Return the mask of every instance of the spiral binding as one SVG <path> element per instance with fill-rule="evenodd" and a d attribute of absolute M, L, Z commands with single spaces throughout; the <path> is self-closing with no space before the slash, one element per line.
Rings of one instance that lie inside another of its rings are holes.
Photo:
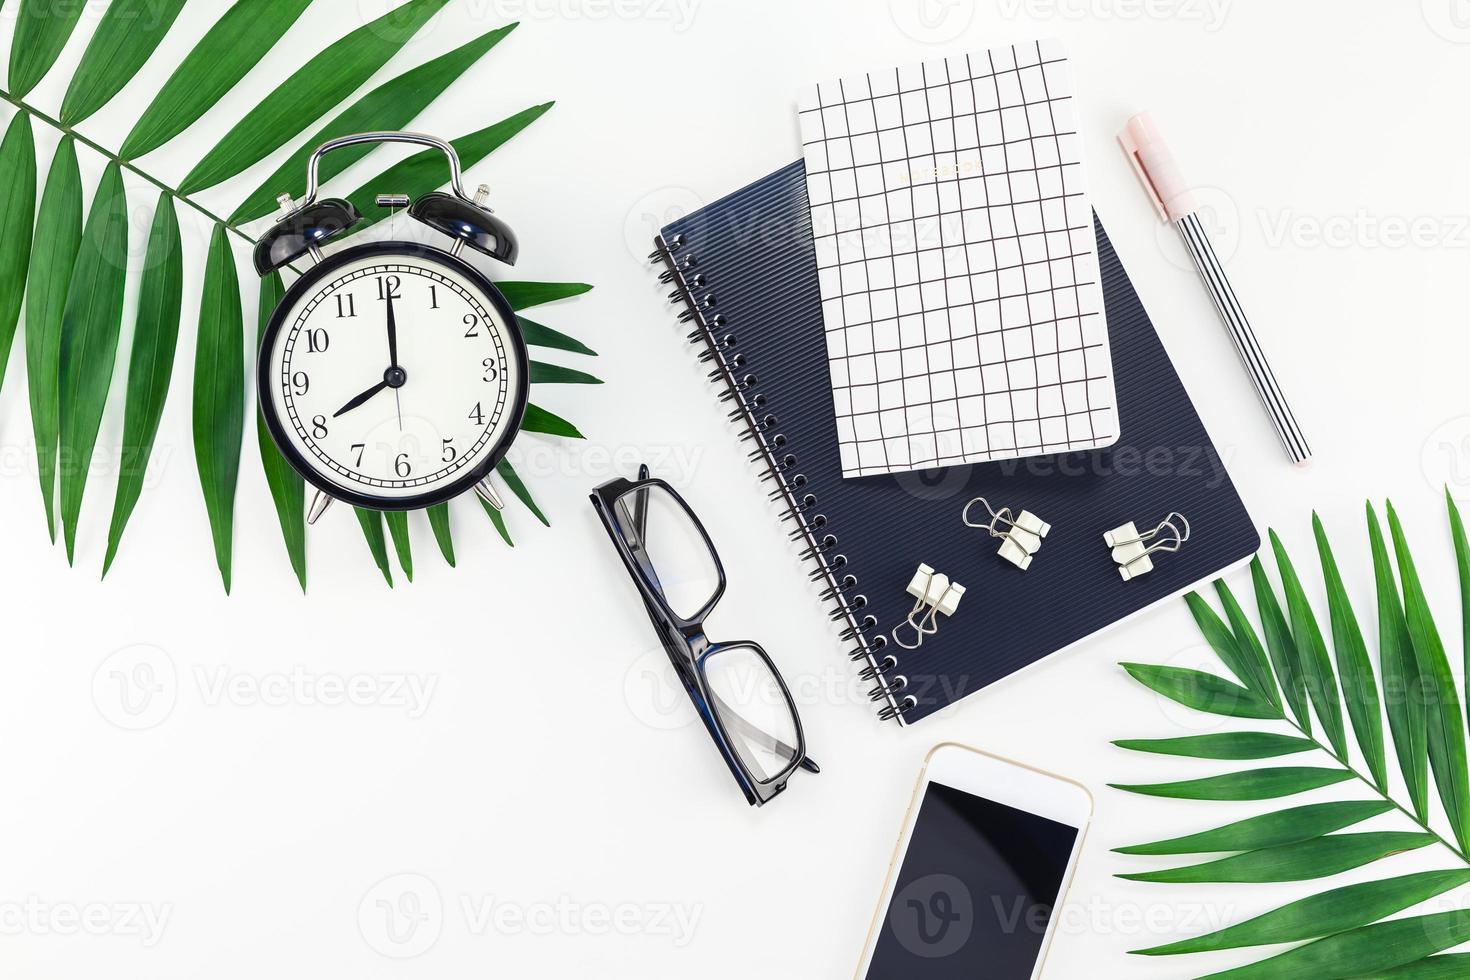
<path fill-rule="evenodd" d="M 840 636 L 844 642 L 856 641 L 858 645 L 847 654 L 852 661 L 864 664 L 859 678 L 875 685 L 867 692 L 870 700 L 881 705 L 878 718 L 904 723 L 904 715 L 918 703 L 914 697 L 905 693 L 909 682 L 902 674 L 889 674 L 899 665 L 895 656 L 883 652 L 888 638 L 872 631 L 878 626 L 874 616 L 861 614 L 869 599 L 857 592 L 858 578 L 846 571 L 847 557 L 836 550 L 840 540 L 828 527 L 827 517 L 817 511 L 818 497 L 808 489 L 806 476 L 797 471 L 798 457 L 791 450 L 764 395 L 756 391 L 759 381 L 737 349 L 736 327 L 715 310 L 716 298 L 694 255 L 688 252 L 682 234 L 667 240 L 659 234 L 649 261 L 665 266 L 658 279 L 675 287 L 668 297 L 671 305 L 682 306 L 678 322 L 695 325 L 686 338 L 693 345 L 704 345 L 698 360 L 713 367 L 707 379 L 722 388 L 720 401 L 735 404 L 728 417 L 742 426 L 741 440 L 756 444 L 748 458 L 764 462 L 763 482 L 776 482 L 769 496 L 786 504 L 782 522 L 795 521 L 790 538 L 802 545 L 801 560 L 811 562 L 810 579 L 826 583 L 820 595 L 823 602 L 832 603 L 831 620 L 845 624 Z"/>

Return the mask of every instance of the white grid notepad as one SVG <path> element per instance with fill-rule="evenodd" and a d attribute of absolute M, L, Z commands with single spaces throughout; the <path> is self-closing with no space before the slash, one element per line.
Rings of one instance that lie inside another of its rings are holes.
<path fill-rule="evenodd" d="M 1117 441 L 1118 421 L 1095 239 L 1073 109 L 1069 66 L 1059 42 L 1043 41 L 833 81 L 802 92 L 800 119 L 843 475 L 861 476 L 1101 447 Z"/>

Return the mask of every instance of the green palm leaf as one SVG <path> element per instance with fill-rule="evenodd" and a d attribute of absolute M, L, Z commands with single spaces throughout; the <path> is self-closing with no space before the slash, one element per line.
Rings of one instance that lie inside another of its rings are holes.
<path fill-rule="evenodd" d="M 481 499 L 480 503 L 501 537 L 508 546 L 514 547 L 514 543 L 511 538 L 502 513 Z"/>
<path fill-rule="evenodd" d="M 316 132 L 236 209 L 229 219 L 232 223 L 243 224 L 273 213 L 277 208 L 277 197 L 284 192 L 298 198 L 305 193 L 307 162 L 317 146 L 341 136 L 368 131 L 399 130 L 405 127 L 437 98 L 453 82 L 466 74 L 477 61 L 518 25 L 513 23 L 472 40 L 460 47 L 388 81 L 363 97 Z M 319 180 L 323 184 L 376 148 L 376 144 L 361 144 L 339 150 L 322 158 L 319 169 Z"/>
<path fill-rule="evenodd" d="M 1296 733 L 1239 732 L 1171 739 L 1126 740 L 1119 744 L 1142 751 L 1192 757 L 1287 750 L 1302 742 L 1333 754 L 1337 768 L 1259 770 L 1171 783 L 1119 786 L 1129 792 L 1201 800 L 1268 798 L 1356 778 L 1378 798 L 1307 805 L 1258 816 L 1199 833 L 1117 849 L 1135 855 L 1237 852 L 1202 864 L 1121 875 L 1134 880 L 1172 882 L 1301 880 L 1348 871 L 1404 851 L 1441 843 L 1458 867 L 1358 882 L 1310 896 L 1203 936 L 1142 950 L 1150 956 L 1311 941 L 1246 966 L 1211 975 L 1218 978 L 1441 977 L 1470 975 L 1467 955 L 1435 955 L 1470 939 L 1470 911 L 1383 920 L 1445 892 L 1470 884 L 1470 862 L 1464 838 L 1470 788 L 1458 690 L 1398 515 L 1388 508 L 1392 559 L 1372 506 L 1366 507 L 1379 622 L 1381 680 L 1373 675 L 1373 663 L 1333 550 L 1320 520 L 1313 516 L 1313 530 L 1327 595 L 1337 675 L 1290 559 L 1276 534 L 1272 535 L 1291 627 L 1258 559 L 1251 566 L 1270 661 L 1294 718 L 1282 718 Z M 1196 599 L 1189 603 L 1202 632 L 1226 665 L 1249 673 L 1249 638 L 1254 630 L 1223 584 L 1217 584 L 1234 644 L 1221 637 L 1219 620 Z M 1330 730 L 1338 683 L 1346 694 L 1349 717 L 1370 773 L 1360 776 Z M 1413 811 L 1389 797 L 1381 717 L 1380 690 Z M 1451 501 L 1450 528 L 1464 595 L 1470 570 L 1470 545 Z M 1427 821 L 1430 770 L 1455 836 L 1446 839 Z M 1412 830 L 1338 831 L 1380 814 L 1418 825 Z M 1318 695 L 1312 702 L 1327 736 L 1311 737 L 1305 695 L 1296 682 L 1310 676 Z"/>
<path fill-rule="evenodd" d="M 514 310 L 518 311 L 582 294 L 592 289 L 590 285 L 583 283 L 551 283 L 512 281 L 500 281 L 495 284 Z"/>
<path fill-rule="evenodd" d="M 351 131 L 407 126 L 516 27 L 515 23 L 471 37 L 454 50 L 410 67 L 354 98 L 449 0 L 408 0 L 315 53 L 302 50 L 298 70 L 254 105 L 194 167 L 176 191 L 134 162 L 182 133 L 216 106 L 283 38 L 312 0 L 237 0 L 215 20 L 137 117 L 116 153 L 70 128 L 119 102 L 117 97 L 158 51 L 185 6 L 185 0 L 110 0 L 86 43 L 54 117 L 24 102 L 72 38 L 85 3 L 21 0 L 11 47 L 7 98 L 19 109 L 0 141 L 0 173 L 6 177 L 0 227 L 0 382 L 23 309 L 30 406 L 44 510 L 53 542 L 60 517 L 69 561 L 74 558 L 81 504 L 115 369 L 127 275 L 126 203 L 120 171 L 127 168 L 162 191 L 138 284 L 138 315 L 130 343 L 120 465 L 102 573 L 107 575 L 140 497 L 167 396 L 182 318 L 183 267 L 175 201 L 214 217 L 190 195 L 231 178 L 306 131 L 314 133 L 225 221 L 216 220 L 205 268 L 194 365 L 193 435 L 200 478 L 221 578 L 230 590 L 234 503 L 244 422 L 245 355 L 242 304 L 227 235 L 249 239 L 234 225 L 271 211 L 276 192 L 303 185 L 305 161 L 320 141 Z M 257 417 L 260 456 L 293 569 L 305 589 L 304 483 L 275 448 Z M 419 196 L 444 184 L 448 175 L 440 154 L 427 150 L 395 164 L 352 195 L 372 223 L 381 218 L 370 199 L 383 190 Z M 525 129 L 551 107 L 546 101 L 455 140 L 463 167 L 470 167 Z M 76 142 L 84 143 L 109 161 L 84 221 Z M 585 284 L 513 282 L 506 288 L 520 306 L 586 292 Z M 31 124 L 37 120 L 61 134 L 36 208 L 37 164 Z M 595 353 L 568 335 L 529 321 L 524 331 L 532 344 L 579 354 Z M 587 372 L 538 361 L 529 370 L 537 384 L 600 384 Z M 574 424 L 534 407 L 526 431 L 580 439 Z M 446 507 L 428 512 L 437 543 L 450 565 L 455 560 Z M 406 514 L 387 519 L 404 571 L 412 577 Z M 364 532 L 390 583 L 381 517 L 369 522 L 360 515 Z M 372 149 L 365 146 L 333 155 L 320 169 L 329 180 Z M 261 323 L 283 295 L 278 276 L 261 283 Z M 520 500 L 544 523 L 529 490 L 509 466 L 502 474 Z M 510 541 L 504 518 L 493 516 L 498 532 Z M 323 111 L 346 104 L 324 123 Z"/>
<path fill-rule="evenodd" d="M 496 471 L 506 483 L 513 493 L 537 518 L 545 526 L 550 526 L 550 522 L 535 502 L 526 486 L 508 460 L 503 459 L 496 465 Z"/>
<path fill-rule="evenodd" d="M 534 404 L 528 404 L 522 423 L 522 431 L 551 435 L 575 439 L 584 439 L 584 435 L 570 422 Z"/>
<path fill-rule="evenodd" d="M 180 194 L 194 194 L 236 175 L 285 144 L 317 119 L 323 107 L 335 106 L 376 73 L 448 0 L 411 0 L 361 27 L 319 52 L 270 93 L 215 145 L 183 180 L 179 188 Z"/>
<path fill-rule="evenodd" d="M 364 230 L 388 215 L 374 205 L 377 194 L 385 192 L 403 193 L 415 198 L 444 186 L 450 180 L 444 156 L 437 150 L 430 149 L 415 154 L 393 165 L 346 196 L 363 216 L 363 221 L 353 228 L 354 233 Z M 547 112 L 555 103 L 547 102 L 521 111 L 484 129 L 451 141 L 463 169 L 468 170 Z"/>
<path fill-rule="evenodd" d="M 226 594 L 231 590 L 231 576 L 234 503 L 243 438 L 244 416 L 244 333 L 240 290 L 233 256 L 224 227 L 216 224 L 210 241 L 199 320 L 193 391 L 193 431 L 195 454 L 218 566 Z"/>
<path fill-rule="evenodd" d="M 1470 705 L 1470 545 L 1462 518 L 1454 499 L 1446 487 L 1445 496 L 1449 516 L 1460 585 L 1462 617 L 1463 657 L 1462 662 L 1466 670 L 1466 703 Z"/>
<path fill-rule="evenodd" d="M 1313 527 L 1329 603 L 1331 632 L 1337 667 L 1342 679 L 1342 690 L 1356 737 L 1376 786 L 1381 792 L 1387 788 L 1387 770 L 1379 696 L 1363 636 L 1322 523 L 1314 512 Z"/>
<path fill-rule="evenodd" d="M 1191 592 L 1184 597 L 1191 613 L 1209 645 L 1242 684 L 1256 691 L 1268 691 L 1264 679 L 1264 660 L 1259 665 L 1245 652 L 1245 648 L 1203 598 L 1197 592 Z"/>
<path fill-rule="evenodd" d="M 579 341 L 563 333 L 521 316 L 516 317 L 526 344 L 591 356 L 596 356 L 596 352 Z"/>
<path fill-rule="evenodd" d="M 1122 874 L 1117 877 L 1136 881 L 1182 883 L 1226 882 L 1237 883 L 1256 883 L 1306 880 L 1330 876 L 1400 853 L 1424 847 L 1436 842 L 1435 834 L 1390 831 L 1352 834 L 1335 834 L 1248 852 L 1197 865 L 1158 871 Z"/>
<path fill-rule="evenodd" d="M 179 227 L 172 199 L 165 191 L 159 195 L 147 248 L 128 369 L 122 457 L 102 573 L 104 578 L 115 559 L 123 532 L 141 493 L 170 384 L 180 323 L 183 270 L 183 258 Z"/>
<path fill-rule="evenodd" d="M 1306 699 L 1304 675 L 1300 663 L 1298 651 L 1259 557 L 1255 556 L 1249 564 L 1267 650 L 1285 701 L 1297 723 L 1306 733 L 1311 733 L 1311 721 Z"/>
<path fill-rule="evenodd" d="M 1422 824 L 1428 817 L 1428 761 L 1425 696 L 1390 558 L 1376 514 L 1369 503 L 1366 510 L 1375 577 L 1379 628 L 1380 667 L 1387 693 L 1386 708 L 1395 750 L 1415 815 Z"/>
<path fill-rule="evenodd" d="M 1306 767 L 1278 767 L 1267 769 L 1231 773 L 1198 779 L 1156 784 L 1108 784 L 1114 788 L 1143 795 L 1194 800 L 1258 800 L 1285 797 L 1353 779 L 1352 773 L 1337 769 Z"/>
<path fill-rule="evenodd" d="M 353 508 L 374 561 L 389 586 L 393 585 L 392 575 L 388 560 L 387 547 L 380 512 L 363 508 Z"/>
<path fill-rule="evenodd" d="M 1245 819 L 1208 831 L 1154 843 L 1116 848 L 1117 853 L 1140 855 L 1166 855 L 1255 850 L 1308 840 L 1343 829 L 1391 810 L 1393 804 L 1381 801 L 1338 801 L 1300 806 Z"/>
<path fill-rule="evenodd" d="M 559 365 L 532 360 L 530 364 L 530 384 L 602 384 L 601 380 L 591 374 Z"/>
<path fill-rule="evenodd" d="M 82 232 L 82 192 L 74 139 L 70 135 L 62 139 L 51 162 L 38 213 L 26 294 L 25 335 L 30 408 L 37 455 L 37 466 L 49 535 L 54 543 L 57 450 L 59 439 L 59 369 L 63 312 L 80 247 Z"/>
<path fill-rule="evenodd" d="M 1308 695 L 1337 755 L 1344 758 L 1348 752 L 1338 688 L 1322 634 L 1293 565 L 1276 533 L 1273 529 L 1269 534 L 1287 602 L 1292 636 L 1299 655 L 1298 662 L 1302 667 Z"/>
<path fill-rule="evenodd" d="M 1266 732 L 1229 732 L 1163 739 L 1135 739 L 1115 740 L 1114 745 L 1136 751 L 1196 758 L 1228 760 L 1251 760 L 1278 757 L 1316 749 L 1316 743 L 1306 738 Z"/>
<path fill-rule="evenodd" d="M 86 49 L 64 97 L 59 116 L 62 123 L 72 127 L 90 116 L 112 99 L 146 62 L 167 33 L 184 5 L 184 0 L 112 0 L 105 11 Z"/>
<path fill-rule="evenodd" d="M 403 511 L 386 511 L 383 516 L 389 532 L 400 567 L 408 581 L 412 583 L 413 573 L 413 565 L 407 513 Z"/>
<path fill-rule="evenodd" d="M 300 474 L 285 460 L 271 437 L 263 414 L 257 409 L 256 426 L 258 449 L 290 562 L 303 592 L 306 588 L 305 524 L 304 481 Z M 284 289 L 279 271 L 261 279 L 256 349 L 273 310 L 281 301 Z"/>
<path fill-rule="evenodd" d="M 21 0 L 10 54 L 8 84 L 11 94 L 17 98 L 24 98 L 52 67 L 71 35 L 86 4 L 81 2 L 58 3 L 53 0 Z"/>
<path fill-rule="evenodd" d="M 259 62 L 309 6 L 312 0 L 238 0 L 209 30 L 179 65 L 134 125 L 119 151 L 122 157 L 133 160 L 152 151 L 185 130 L 213 106 Z"/>
<path fill-rule="evenodd" d="M 1346 886 L 1300 900 L 1273 911 L 1219 931 L 1195 938 L 1139 951 L 1142 955 L 1167 955 L 1302 941 L 1340 933 L 1363 926 L 1470 882 L 1470 870 L 1424 872 Z"/>
<path fill-rule="evenodd" d="M 1260 687 L 1256 687 L 1273 705 L 1281 706 L 1282 700 L 1265 649 L 1241 606 L 1222 578 L 1215 582 L 1216 592 L 1226 613 L 1228 623 L 1244 658 L 1250 666 L 1252 673 L 1257 676 Z"/>
<path fill-rule="evenodd" d="M 77 526 L 94 448 L 115 364 L 120 332 L 128 248 L 128 207 L 118 164 L 108 164 L 92 202 L 63 311 L 59 363 L 60 503 L 67 559 L 73 561 Z"/>
<path fill-rule="evenodd" d="M 1470 939 L 1470 911 L 1456 911 L 1387 921 L 1365 926 L 1310 943 L 1253 965 L 1210 975 L 1205 980 L 1320 980 L 1329 977 L 1362 977 L 1371 972 L 1410 963 Z"/>
<path fill-rule="evenodd" d="M 456 562 L 451 531 L 449 509 L 447 504 L 438 504 L 426 509 L 426 513 L 439 548 L 447 564 L 454 568 Z"/>
<path fill-rule="evenodd" d="M 1396 967 L 1380 973 L 1365 974 L 1359 980 L 1461 980 L 1470 975 L 1470 953 L 1453 954 L 1432 956 Z"/>
<path fill-rule="evenodd" d="M 5 184 L 0 191 L 0 382 L 4 377 L 19 319 L 30 259 L 36 205 L 37 165 L 33 134 L 29 118 L 24 112 L 18 112 L 13 117 L 0 144 L 0 179 Z"/>
<path fill-rule="evenodd" d="M 1281 717 L 1279 710 L 1261 699 L 1248 689 L 1216 675 L 1192 669 L 1129 663 L 1122 663 L 1122 667 L 1138 681 L 1158 693 L 1176 702 L 1199 711 L 1242 718 L 1264 719 Z"/>
<path fill-rule="evenodd" d="M 1462 851 L 1470 847 L 1470 775 L 1467 771 L 1464 718 L 1461 712 L 1455 684 L 1444 648 L 1435 625 L 1397 514 L 1389 503 L 1387 514 L 1403 590 L 1407 628 L 1419 673 L 1425 679 L 1430 696 L 1426 705 L 1427 742 L 1429 759 L 1441 801 Z"/>

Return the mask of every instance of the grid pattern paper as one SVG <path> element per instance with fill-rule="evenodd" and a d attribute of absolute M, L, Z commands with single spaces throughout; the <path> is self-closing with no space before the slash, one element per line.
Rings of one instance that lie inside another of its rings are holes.
<path fill-rule="evenodd" d="M 1117 441 L 1119 426 L 1093 225 L 1073 108 L 1069 65 L 1058 41 L 1041 41 L 833 81 L 803 91 L 799 109 L 842 471 L 847 478 L 1102 447 Z"/>

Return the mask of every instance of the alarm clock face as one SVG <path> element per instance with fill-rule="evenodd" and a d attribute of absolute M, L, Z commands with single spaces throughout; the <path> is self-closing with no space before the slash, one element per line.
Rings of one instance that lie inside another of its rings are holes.
<path fill-rule="evenodd" d="M 507 302 L 477 270 L 444 251 L 411 243 L 383 242 L 352 248 L 326 258 L 293 285 L 275 311 L 263 337 L 258 386 L 267 424 L 281 451 L 310 482 L 331 495 L 359 506 L 407 510 L 444 501 L 470 488 L 499 461 L 522 420 L 528 380 L 524 345 Z"/>

